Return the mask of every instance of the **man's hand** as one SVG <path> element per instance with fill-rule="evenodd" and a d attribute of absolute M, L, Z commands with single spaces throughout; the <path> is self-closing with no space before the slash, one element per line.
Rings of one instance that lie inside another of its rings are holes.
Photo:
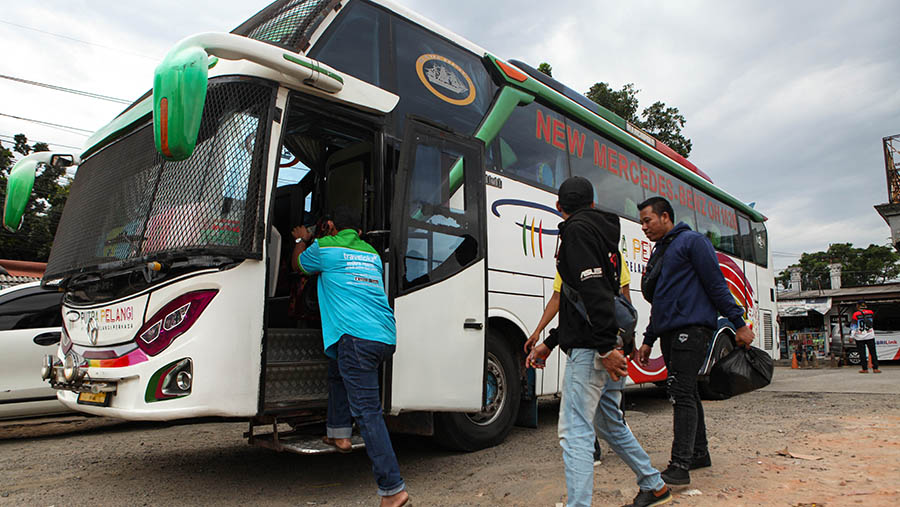
<path fill-rule="evenodd" d="M 755 338 L 755 335 L 749 326 L 745 325 L 740 328 L 736 331 L 735 339 L 738 346 L 742 346 L 749 349 L 751 345 Z"/>
<path fill-rule="evenodd" d="M 651 351 L 651 347 L 643 343 L 639 349 L 638 348 L 637 355 L 638 363 L 646 367 L 649 363 L 649 359 Z"/>
<path fill-rule="evenodd" d="M 601 359 L 601 361 L 613 381 L 618 381 L 620 378 L 628 375 L 627 366 L 627 361 L 624 355 L 619 350 L 615 349 L 611 351 L 607 357 Z"/>
<path fill-rule="evenodd" d="M 524 347 L 524 352 L 528 354 L 538 341 L 540 332 L 534 332 L 526 341 Z"/>
<path fill-rule="evenodd" d="M 296 226 L 292 229 L 291 234 L 295 240 L 302 238 L 305 242 L 309 242 L 312 236 L 306 227 L 301 225 L 302 226 Z"/>
<path fill-rule="evenodd" d="M 533 348 L 533 349 L 526 359 L 526 367 L 541 369 L 545 368 L 545 361 L 551 351 L 551 349 L 542 343 Z"/>

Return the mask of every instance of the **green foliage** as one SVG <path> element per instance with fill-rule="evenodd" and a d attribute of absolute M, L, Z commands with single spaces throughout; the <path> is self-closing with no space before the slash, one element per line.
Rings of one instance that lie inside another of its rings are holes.
<path fill-rule="evenodd" d="M 683 156 L 688 157 L 692 148 L 691 140 L 682 135 L 681 131 L 686 122 L 684 116 L 680 114 L 678 108 L 668 107 L 663 102 L 658 101 L 643 110 L 638 117 L 639 102 L 637 96 L 640 90 L 636 89 L 633 83 L 626 84 L 619 90 L 613 90 L 606 82 L 597 82 L 585 94 L 588 98 L 613 112 L 632 123 L 664 143 Z"/>
<path fill-rule="evenodd" d="M 541 62 L 537 68 L 538 71 L 545 74 L 546 75 L 552 77 L 552 67 L 549 63 L 545 62 Z"/>
<path fill-rule="evenodd" d="M 893 247 L 870 244 L 867 248 L 854 248 L 851 243 L 836 243 L 829 246 L 828 250 L 810 253 L 803 253 L 798 263 L 794 265 L 802 269 L 802 284 L 805 289 L 831 288 L 828 264 L 837 263 L 841 264 L 841 287 L 854 287 L 885 283 L 900 276 L 900 254 Z M 786 288 L 790 282 L 790 272 L 785 268 L 776 279 Z"/>
<path fill-rule="evenodd" d="M 0 230 L 0 258 L 43 262 L 47 261 L 59 219 L 69 192 L 70 180 L 66 176 L 65 168 L 60 168 L 43 165 L 36 176 L 32 198 L 26 210 L 24 222 L 21 229 L 14 233 L 4 229 Z M 0 144 L 0 203 L 5 202 L 6 183 L 9 173 L 15 162 L 15 152 L 23 156 L 33 152 L 50 151 L 46 143 L 35 143 L 29 144 L 26 135 L 19 134 L 14 137 L 12 150 Z"/>

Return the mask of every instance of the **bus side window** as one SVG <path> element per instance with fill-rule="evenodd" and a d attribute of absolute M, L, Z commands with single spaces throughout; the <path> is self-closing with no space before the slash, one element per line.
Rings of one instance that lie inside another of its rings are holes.
<path fill-rule="evenodd" d="M 562 141 L 557 137 L 556 144 L 543 140 L 536 137 L 536 123 L 539 110 L 541 118 L 548 117 L 552 123 L 554 118 L 560 126 L 564 135 L 563 117 L 536 103 L 525 106 L 516 108 L 500 132 L 498 139 L 500 158 L 499 171 L 508 176 L 555 191 L 568 176 L 568 169 L 564 136 Z"/>
<path fill-rule="evenodd" d="M 740 249 L 737 216 L 734 209 L 707 195 L 695 189 L 694 194 L 694 201 L 698 222 L 698 231 L 708 237 L 716 249 L 731 255 L 740 256 Z"/>

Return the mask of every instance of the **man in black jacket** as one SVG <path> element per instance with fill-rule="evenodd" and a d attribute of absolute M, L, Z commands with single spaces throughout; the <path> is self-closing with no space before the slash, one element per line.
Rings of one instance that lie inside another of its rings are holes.
<path fill-rule="evenodd" d="M 655 269 L 649 268 L 642 283 L 643 295 L 652 304 L 650 320 L 638 353 L 640 363 L 646 365 L 656 337 L 661 337 L 662 351 L 668 372 L 667 387 L 669 396 L 673 403 L 674 434 L 669 467 L 661 473 L 666 484 L 681 485 L 690 483 L 689 470 L 710 466 L 711 462 L 707 446 L 705 420 L 697 384 L 697 377 L 717 325 L 717 312 L 728 318 L 734 330 L 737 344 L 749 347 L 755 336 L 744 320 L 744 310 L 737 305 L 723 277 L 715 251 L 709 240 L 683 222 L 674 225 L 674 210 L 668 201 L 660 197 L 652 197 L 638 205 L 642 228 L 648 239 L 656 243 L 649 264 L 662 263 L 652 296 L 647 283 Z"/>
<path fill-rule="evenodd" d="M 617 251 L 620 229 L 618 216 L 593 209 L 593 187 L 586 178 L 572 177 L 563 182 L 559 190 L 557 206 L 565 221 L 560 225 L 561 245 L 557 258 L 557 270 L 563 282 L 559 314 L 559 330 L 533 349 L 527 360 L 529 366 L 541 367 L 552 348 L 558 344 L 567 355 L 562 391 L 558 431 L 565 467 L 568 506 L 591 506 L 593 485 L 593 443 L 598 433 L 635 473 L 640 490 L 632 505 L 639 506 L 661 505 L 671 500 L 671 494 L 626 424 L 619 406 L 627 372 L 627 359 L 617 348 L 617 327 L 614 298 L 619 289 L 620 256 Z"/>

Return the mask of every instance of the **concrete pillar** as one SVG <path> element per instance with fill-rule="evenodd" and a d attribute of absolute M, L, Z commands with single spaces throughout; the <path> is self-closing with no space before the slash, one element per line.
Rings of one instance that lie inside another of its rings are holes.
<path fill-rule="evenodd" d="M 830 275 L 831 289 L 841 289 L 841 264 L 838 263 L 828 264 Z"/>

